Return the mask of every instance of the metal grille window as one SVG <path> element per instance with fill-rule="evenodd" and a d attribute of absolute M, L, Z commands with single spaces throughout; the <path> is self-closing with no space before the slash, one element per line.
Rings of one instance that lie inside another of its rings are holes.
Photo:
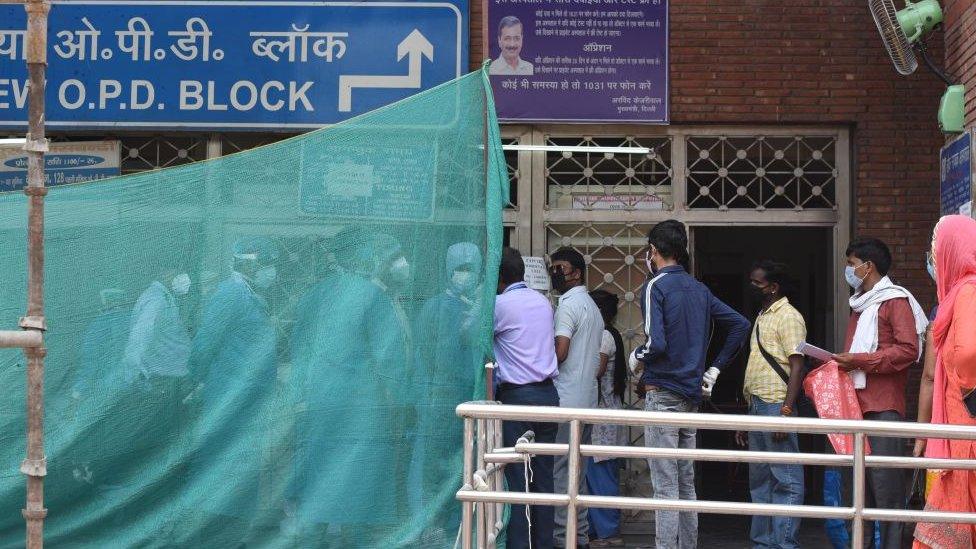
<path fill-rule="evenodd" d="M 671 188 L 673 173 L 671 167 L 671 137 L 596 137 L 592 136 L 574 137 L 561 137 L 545 136 L 545 144 L 549 146 L 580 147 L 639 147 L 651 149 L 645 154 L 572 152 L 568 151 L 546 153 L 545 175 L 548 192 L 547 203 L 553 209 L 599 210 L 653 210 L 670 209 L 673 205 Z"/>
<path fill-rule="evenodd" d="M 220 136 L 222 155 L 228 155 L 248 150 L 273 143 L 291 137 L 291 135 L 281 134 L 270 135 L 264 134 L 224 134 Z"/>
<path fill-rule="evenodd" d="M 581 252 L 587 264 L 587 287 L 591 290 L 602 289 L 618 295 L 620 299 L 616 324 L 629 350 L 644 339 L 643 324 L 639 301 L 639 292 L 648 274 L 645 266 L 646 236 L 651 226 L 632 223 L 597 223 L 585 222 L 581 224 L 551 224 L 547 226 L 549 254 L 562 247 L 569 247 Z"/>
<path fill-rule="evenodd" d="M 519 151 L 507 150 L 504 153 L 509 184 L 509 199 L 506 207 L 510 209 L 517 209 L 518 205 L 518 191 L 520 178 L 519 163 Z M 503 146 L 508 145 L 518 145 L 520 141 L 518 138 L 503 138 L 502 141 Z"/>
<path fill-rule="evenodd" d="M 689 136 L 686 141 L 687 169 L 687 207 L 694 209 L 752 209 L 760 211 L 768 209 L 836 209 L 836 182 L 838 175 L 836 159 L 836 136 L 802 136 Z"/>
<path fill-rule="evenodd" d="M 207 137 L 157 137 L 121 137 L 121 174 L 128 174 L 157 169 L 176 166 L 206 159 L 207 155 Z"/>
<path fill-rule="evenodd" d="M 91 141 L 89 140 L 120 140 L 120 170 L 123 175 L 182 165 L 207 159 L 208 139 L 204 136 L 173 137 L 155 136 L 119 136 L 111 135 L 89 136 L 73 136 L 61 134 L 50 135 L 51 142 Z"/>

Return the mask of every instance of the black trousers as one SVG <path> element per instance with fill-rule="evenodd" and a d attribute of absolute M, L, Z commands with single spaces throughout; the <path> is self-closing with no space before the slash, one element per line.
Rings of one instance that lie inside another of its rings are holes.
<path fill-rule="evenodd" d="M 550 506 L 530 506 L 529 515 L 531 519 L 531 534 L 524 505 L 512 505 L 507 533 L 507 547 L 511 549 L 528 549 L 531 535 L 531 547 L 535 549 L 549 549 L 553 548 L 554 508 Z M 549 383 L 515 386 L 504 384 L 500 387 L 497 397 L 503 404 L 549 406 L 559 406 L 558 394 L 553 383 Z M 516 442 L 526 431 L 531 430 L 535 432 L 535 441 L 541 443 L 554 443 L 558 424 L 537 422 L 505 421 L 503 425 L 503 442 L 506 447 L 514 446 Z M 529 484 L 529 491 L 535 493 L 553 493 L 553 456 L 536 456 L 531 459 L 531 480 Z M 505 475 L 510 491 L 525 491 L 525 470 L 520 464 L 511 464 L 505 467 Z"/>

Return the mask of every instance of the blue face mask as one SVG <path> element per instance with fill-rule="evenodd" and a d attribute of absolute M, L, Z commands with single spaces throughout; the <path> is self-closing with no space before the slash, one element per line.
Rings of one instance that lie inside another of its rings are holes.
<path fill-rule="evenodd" d="M 857 268 L 861 267 L 864 263 L 856 267 L 850 266 L 845 267 L 845 278 L 847 282 L 854 290 L 858 290 L 862 286 L 864 279 L 857 276 L 856 271 Z"/>
<path fill-rule="evenodd" d="M 926 264 L 926 268 L 930 277 L 931 277 L 933 281 L 936 281 L 936 270 L 934 265 L 929 261 L 927 261 Z"/>

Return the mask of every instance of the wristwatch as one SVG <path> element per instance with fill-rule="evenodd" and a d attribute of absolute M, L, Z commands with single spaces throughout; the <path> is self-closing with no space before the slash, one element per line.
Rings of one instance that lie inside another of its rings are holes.
<path fill-rule="evenodd" d="M 784 404 L 781 408 L 780 412 L 782 416 L 791 416 L 793 412 L 793 411 L 792 407 Z"/>

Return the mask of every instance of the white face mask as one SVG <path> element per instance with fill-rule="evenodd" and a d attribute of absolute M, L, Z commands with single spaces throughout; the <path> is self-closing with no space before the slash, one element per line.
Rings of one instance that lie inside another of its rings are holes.
<path fill-rule="evenodd" d="M 257 271 L 254 276 L 254 284 L 261 288 L 268 288 L 274 283 L 277 277 L 276 266 L 267 266 Z"/>
<path fill-rule="evenodd" d="M 866 264 L 863 262 L 856 266 L 851 266 L 849 265 L 845 267 L 845 278 L 850 287 L 855 290 L 859 290 L 865 279 L 857 276 L 857 269 Z"/>
<path fill-rule="evenodd" d="M 462 294 L 468 292 L 474 287 L 476 280 L 475 273 L 468 271 L 455 271 L 452 276 L 452 284 L 455 290 Z"/>
<path fill-rule="evenodd" d="M 410 264 L 404 257 L 400 257 L 389 267 L 389 278 L 388 282 L 392 284 L 399 285 L 406 284 L 410 279 L 411 273 Z"/>
<path fill-rule="evenodd" d="M 657 273 L 657 269 L 651 259 L 652 252 L 653 248 L 646 252 L 645 261 L 647 269 L 649 274 L 653 275 Z"/>
<path fill-rule="evenodd" d="M 188 274 L 182 273 L 173 278 L 171 282 L 171 287 L 174 294 L 180 296 L 185 295 L 188 293 L 191 286 L 191 280 Z"/>

